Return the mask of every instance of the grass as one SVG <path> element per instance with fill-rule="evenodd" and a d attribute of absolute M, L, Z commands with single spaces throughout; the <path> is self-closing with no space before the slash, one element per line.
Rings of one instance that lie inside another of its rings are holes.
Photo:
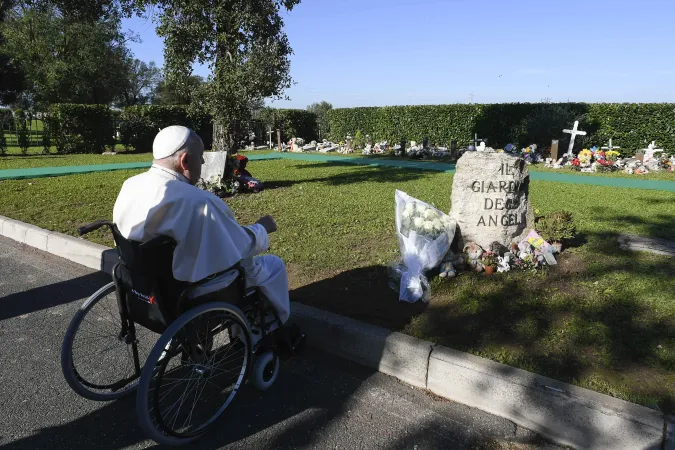
<path fill-rule="evenodd" d="M 624 232 L 671 239 L 675 234 L 675 193 L 670 192 L 574 185 L 540 181 L 531 181 L 531 200 L 542 213 L 563 208 L 574 210 L 580 233 L 578 241 L 559 258 L 559 266 L 538 274 L 516 272 L 490 277 L 467 273 L 447 281 L 431 276 L 432 299 L 428 305 L 399 303 L 396 293 L 388 287 L 387 265 L 399 258 L 394 226 L 394 189 L 399 189 L 448 211 L 453 174 L 342 164 L 276 160 L 250 163 L 253 175 L 265 181 L 268 187 L 262 194 L 235 196 L 227 201 L 241 223 L 251 223 L 268 212 L 278 220 L 279 231 L 271 237 L 271 251 L 286 260 L 294 300 L 375 324 L 638 403 L 674 411 L 675 389 L 675 261 L 671 258 L 618 250 L 616 234 Z M 123 180 L 140 171 L 119 171 L 107 173 L 0 182 L 0 214 L 73 235 L 77 226 L 112 215 L 112 207 Z M 102 232 L 88 238 L 110 246 L 110 237 Z"/>
<path fill-rule="evenodd" d="M 116 155 L 86 154 L 59 155 L 55 154 L 55 150 L 52 146 L 52 153 L 48 155 L 42 154 L 42 147 L 33 147 L 29 148 L 28 155 L 21 155 L 19 147 L 10 147 L 6 156 L 0 156 L 0 170 L 9 169 L 64 166 L 118 163 L 137 162 L 152 162 L 152 155 L 149 153 L 120 153 Z M 118 152 L 123 151 L 123 147 L 119 144 L 115 151 Z"/>

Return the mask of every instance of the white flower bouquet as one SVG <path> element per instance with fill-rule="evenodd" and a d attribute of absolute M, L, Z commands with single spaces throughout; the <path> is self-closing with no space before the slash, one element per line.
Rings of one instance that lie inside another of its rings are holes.
<path fill-rule="evenodd" d="M 423 272 L 439 265 L 447 253 L 454 238 L 457 223 L 447 215 L 428 204 L 414 198 L 401 191 L 397 190 L 395 194 L 396 206 L 396 225 L 402 261 L 394 265 L 392 269 L 396 278 L 400 276 L 399 295 L 400 300 L 413 303 L 419 300 L 428 301 L 428 281 Z"/>

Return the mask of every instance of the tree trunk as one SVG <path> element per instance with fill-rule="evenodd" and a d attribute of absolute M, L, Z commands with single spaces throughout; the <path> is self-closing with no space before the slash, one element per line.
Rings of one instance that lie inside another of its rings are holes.
<path fill-rule="evenodd" d="M 227 141 L 226 136 L 225 127 L 221 121 L 214 119 L 213 126 L 213 136 L 212 149 L 215 151 L 227 151 L 228 149 L 226 142 Z"/>

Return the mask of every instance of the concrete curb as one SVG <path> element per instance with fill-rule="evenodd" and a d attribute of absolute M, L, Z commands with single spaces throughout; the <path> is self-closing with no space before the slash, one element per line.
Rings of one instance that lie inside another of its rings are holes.
<path fill-rule="evenodd" d="M 294 302 L 291 304 L 292 320 L 303 328 L 311 345 L 399 379 L 413 386 L 427 389 L 438 396 L 506 418 L 525 428 L 532 430 L 557 443 L 583 449 L 662 449 L 675 450 L 675 421 L 654 410 L 492 361 L 321 310 Z M 117 258 L 116 250 L 80 239 L 53 232 L 0 216 L 0 235 L 92 268 L 109 273 Z"/>
<path fill-rule="evenodd" d="M 634 449 L 660 448 L 663 439 L 664 417 L 660 412 L 638 405 L 469 354 L 439 346 L 433 349 L 430 359 L 427 387 L 433 393 L 508 419 L 519 425 L 543 435 L 557 443 L 577 448 Z"/>
<path fill-rule="evenodd" d="M 426 388 L 429 358 L 433 344 L 404 334 L 392 332 L 386 329 L 369 325 L 335 314 L 293 302 L 291 306 L 292 320 L 299 324 L 308 337 L 308 342 L 319 348 L 392 376 L 416 387 Z"/>
<path fill-rule="evenodd" d="M 77 263 L 92 269 L 110 273 L 117 258 L 117 252 L 113 249 L 78 238 L 47 230 L 2 216 L 0 216 L 0 235 L 7 237 L 21 243 Z"/>

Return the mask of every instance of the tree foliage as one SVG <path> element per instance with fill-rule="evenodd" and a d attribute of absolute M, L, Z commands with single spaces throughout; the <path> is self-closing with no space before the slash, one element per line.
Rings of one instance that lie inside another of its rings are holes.
<path fill-rule="evenodd" d="M 328 134 L 330 130 L 329 123 L 326 117 L 326 113 L 333 108 L 332 104 L 326 101 L 322 101 L 317 103 L 312 103 L 307 109 L 315 114 L 317 118 L 317 130 L 321 139 L 325 138 Z"/>
<path fill-rule="evenodd" d="M 289 73 L 291 48 L 283 28 L 283 21 L 280 15 L 281 9 L 291 10 L 300 0 L 222 0 L 215 2 L 211 0 L 144 0 L 145 4 L 155 4 L 161 8 L 160 21 L 157 33 L 166 40 L 165 59 L 167 81 L 180 91 L 190 90 L 186 81 L 191 73 L 192 64 L 196 61 L 209 67 L 212 73 L 208 80 L 193 96 L 199 98 L 199 102 L 213 117 L 216 123 L 214 131 L 214 147 L 219 149 L 232 147 L 245 137 L 246 131 L 244 125 L 251 118 L 251 105 L 260 99 L 269 98 L 280 98 L 284 90 L 292 85 Z"/>
<path fill-rule="evenodd" d="M 156 94 L 156 90 L 159 84 L 162 80 L 161 70 L 157 67 L 153 61 L 147 63 L 138 59 L 132 58 L 128 58 L 126 66 L 126 73 L 125 82 L 118 103 L 119 106 L 130 106 L 147 104 L 153 99 Z"/>
<path fill-rule="evenodd" d="M 26 79 L 26 87 L 37 105 L 61 102 L 88 104 L 108 104 L 121 96 L 126 86 L 129 52 L 125 45 L 126 36 L 121 32 L 120 11 L 109 8 L 105 0 L 58 1 L 36 0 L 19 0 L 9 12 L 2 28 L 7 42 L 3 47 L 9 56 L 24 68 Z"/>
<path fill-rule="evenodd" d="M 25 74 L 22 68 L 10 55 L 6 53 L 5 44 L 4 30 L 0 30 L 0 60 L 0 102 L 4 104 L 9 104 L 14 103 L 25 88 Z M 3 0 L 0 4 L 0 25 L 4 22 L 8 12 L 14 5 L 14 0 Z"/>
<path fill-rule="evenodd" d="M 183 80 L 186 86 L 180 87 L 168 82 L 163 78 L 160 80 L 155 89 L 152 98 L 152 103 L 158 105 L 189 105 L 193 103 L 193 95 L 199 91 L 205 81 L 202 77 L 195 75 L 191 75 Z"/>

